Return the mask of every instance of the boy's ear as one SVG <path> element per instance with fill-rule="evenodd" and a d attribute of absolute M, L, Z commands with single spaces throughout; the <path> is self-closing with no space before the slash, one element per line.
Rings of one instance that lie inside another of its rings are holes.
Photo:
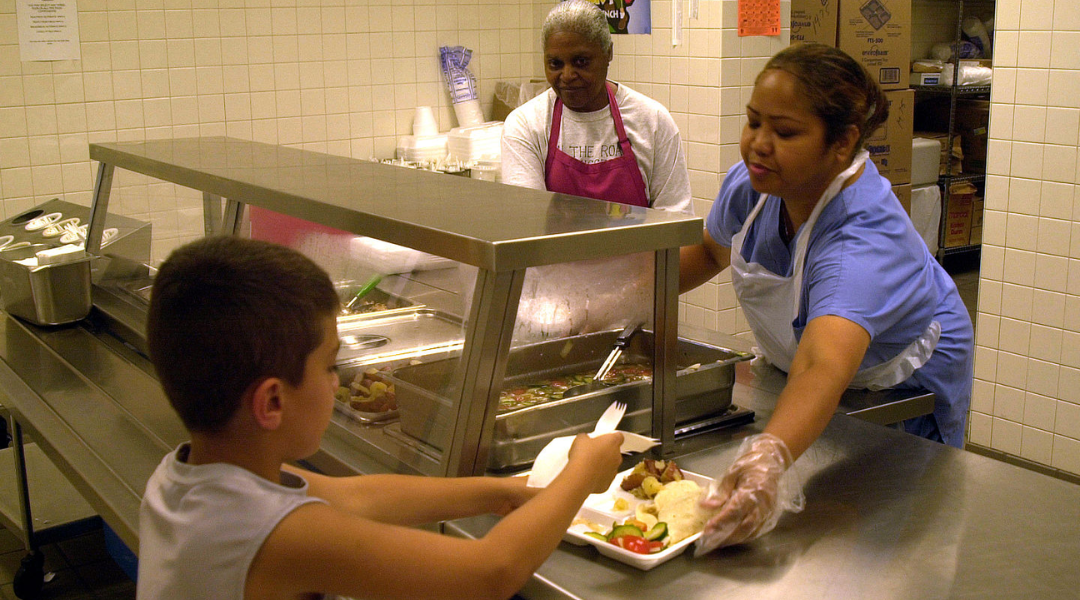
<path fill-rule="evenodd" d="M 252 415 L 256 423 L 265 430 L 275 430 L 282 424 L 283 397 L 285 383 L 281 378 L 271 377 L 263 380 L 254 387 L 251 394 L 251 407 Z"/>

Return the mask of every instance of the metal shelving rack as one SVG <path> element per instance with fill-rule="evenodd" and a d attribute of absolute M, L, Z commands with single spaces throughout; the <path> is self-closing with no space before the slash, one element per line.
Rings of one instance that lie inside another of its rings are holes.
<path fill-rule="evenodd" d="M 962 182 L 981 183 L 985 181 L 985 174 L 952 174 L 952 160 L 946 160 L 945 174 L 939 176 L 938 185 L 941 190 L 942 214 L 939 224 L 939 245 L 937 260 L 944 265 L 948 257 L 956 255 L 972 255 L 977 256 L 981 249 L 981 244 L 971 244 L 963 246 L 945 247 L 945 228 L 950 186 L 955 183 Z M 948 134 L 946 140 L 946 152 L 951 152 L 956 134 L 956 112 L 958 99 L 968 97 L 989 96 L 992 87 L 988 85 L 957 85 L 959 78 L 959 59 L 952 63 L 953 75 L 951 86 L 913 86 L 916 94 L 931 95 L 946 95 L 950 98 L 949 109 Z M 953 42 L 959 42 L 962 38 L 962 25 L 964 17 L 965 0 L 956 0 L 957 8 L 957 19 L 956 32 Z"/>

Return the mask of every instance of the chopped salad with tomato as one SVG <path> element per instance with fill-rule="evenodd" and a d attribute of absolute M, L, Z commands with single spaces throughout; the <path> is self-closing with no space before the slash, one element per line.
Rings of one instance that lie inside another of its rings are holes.
<path fill-rule="evenodd" d="M 668 538 L 668 529 L 666 523 L 660 522 L 650 528 L 644 523 L 632 518 L 627 520 L 622 524 L 613 523 L 611 531 L 605 534 L 593 531 L 586 532 L 587 535 L 638 554 L 650 554 L 657 553 L 663 550 L 667 544 Z"/>

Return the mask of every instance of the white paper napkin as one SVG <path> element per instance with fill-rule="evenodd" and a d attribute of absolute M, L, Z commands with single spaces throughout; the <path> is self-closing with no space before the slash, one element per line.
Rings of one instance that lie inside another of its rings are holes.
<path fill-rule="evenodd" d="M 551 483 L 565 467 L 568 461 L 568 454 L 575 436 L 563 436 L 552 439 L 540 452 L 535 460 L 526 485 L 530 487 L 545 487 Z M 643 452 L 659 444 L 659 440 L 631 432 L 619 431 L 624 436 L 620 451 L 625 454 Z M 594 436 L 597 434 L 588 434 Z"/>

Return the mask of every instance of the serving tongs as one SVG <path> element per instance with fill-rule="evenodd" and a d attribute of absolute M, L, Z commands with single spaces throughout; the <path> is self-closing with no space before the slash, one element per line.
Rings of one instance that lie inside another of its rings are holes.
<path fill-rule="evenodd" d="M 381 281 L 383 277 L 379 274 L 376 274 L 360 287 L 357 293 L 352 298 L 342 309 L 342 314 L 348 314 L 356 302 L 374 290 Z"/>
<path fill-rule="evenodd" d="M 614 366 L 633 337 L 643 326 L 643 322 L 635 322 L 625 328 L 616 338 L 611 351 L 598 370 L 592 381 L 586 384 L 576 386 L 565 391 L 562 396 L 563 399 L 584 394 L 607 387 L 603 380 Z"/>

